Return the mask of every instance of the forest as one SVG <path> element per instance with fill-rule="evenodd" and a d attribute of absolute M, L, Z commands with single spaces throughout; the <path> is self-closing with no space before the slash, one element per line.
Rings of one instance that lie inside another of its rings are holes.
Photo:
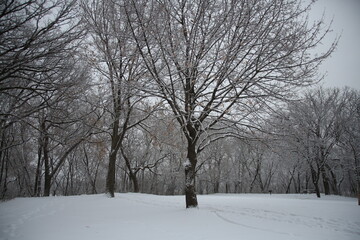
<path fill-rule="evenodd" d="M 72 195 L 106 193 L 112 198 L 115 192 L 138 192 L 162 195 L 185 195 L 186 207 L 197 207 L 197 194 L 224 193 L 288 193 L 360 196 L 360 94 L 358 90 L 347 88 L 326 88 L 319 85 L 324 77 L 317 73 L 318 68 L 335 50 L 339 39 L 335 38 L 323 53 L 313 52 L 328 36 L 332 26 L 320 18 L 315 22 L 309 22 L 308 13 L 312 3 L 304 6 L 300 1 L 278 0 L 269 1 L 219 0 L 89 0 L 3 0 L 0 5 L 0 199 L 62 195 Z"/>

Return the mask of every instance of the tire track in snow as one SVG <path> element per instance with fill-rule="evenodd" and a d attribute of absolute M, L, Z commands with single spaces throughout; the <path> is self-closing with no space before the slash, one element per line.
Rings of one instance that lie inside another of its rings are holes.
<path fill-rule="evenodd" d="M 285 235 L 291 235 L 295 236 L 297 235 L 285 232 L 276 231 L 269 229 L 261 228 L 248 225 L 236 222 L 226 218 L 220 214 L 215 210 L 211 210 L 217 217 L 226 222 L 229 223 L 240 226 L 244 227 L 261 231 L 269 232 L 274 233 Z"/>
<path fill-rule="evenodd" d="M 347 233 L 350 234 L 360 236 L 360 226 L 359 222 L 344 222 L 344 219 L 326 219 L 319 217 L 312 217 L 290 213 L 286 213 L 266 210 L 262 209 L 244 208 L 239 209 L 235 210 L 233 209 L 229 209 L 225 206 L 223 209 L 219 209 L 209 206 L 205 208 L 213 212 L 219 217 L 225 221 L 234 224 L 255 229 L 262 230 L 267 230 L 232 221 L 226 218 L 218 212 L 227 214 L 240 215 L 245 216 L 282 223 L 287 223 L 305 226 L 309 228 L 321 228 L 337 232 Z M 284 233 L 279 231 L 278 231 L 268 230 L 279 233 Z M 291 235 L 297 236 L 299 235 L 292 234 Z"/>

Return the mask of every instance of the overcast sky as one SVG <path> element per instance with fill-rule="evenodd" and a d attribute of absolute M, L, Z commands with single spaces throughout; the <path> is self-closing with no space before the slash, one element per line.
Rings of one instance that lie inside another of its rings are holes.
<path fill-rule="evenodd" d="M 360 0 L 320 0 L 314 5 L 311 13 L 312 17 L 316 17 L 320 18 L 325 11 L 326 22 L 330 22 L 333 18 L 333 22 L 332 26 L 333 32 L 330 37 L 330 40 L 335 38 L 336 34 L 341 36 L 337 49 L 333 54 L 321 67 L 320 71 L 324 73 L 327 72 L 322 84 L 328 87 L 341 87 L 348 86 L 360 90 Z"/>

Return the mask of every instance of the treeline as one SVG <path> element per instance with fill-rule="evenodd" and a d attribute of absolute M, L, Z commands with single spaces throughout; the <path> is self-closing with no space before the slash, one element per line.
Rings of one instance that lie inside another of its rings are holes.
<path fill-rule="evenodd" d="M 360 123 L 360 96 L 358 91 L 347 89 L 335 89 L 317 88 L 307 92 L 301 99 L 287 103 L 281 110 L 277 110 L 271 118 L 266 118 L 266 123 L 261 130 L 255 131 L 247 138 L 232 138 L 222 139 L 210 144 L 199 157 L 199 166 L 197 170 L 196 187 L 199 194 L 220 193 L 288 193 L 318 193 L 355 196 L 359 185 Z M 1 172 L 2 181 L 1 188 L 2 198 L 21 196 L 46 196 L 44 181 L 46 175 L 51 174 L 51 195 L 62 195 L 93 194 L 104 192 L 108 165 L 109 141 L 105 133 L 97 133 L 85 139 L 76 135 L 68 136 L 76 132 L 83 133 L 87 130 L 73 129 L 68 132 L 61 129 L 54 129 L 44 142 L 41 129 L 30 128 L 25 124 L 17 123 L 7 130 L 8 142 L 2 146 L 10 146 L 2 153 Z M 158 111 L 146 120 L 146 127 L 134 129 L 125 140 L 123 149 L 116 167 L 116 192 L 138 192 L 171 195 L 184 193 L 184 140 L 180 139 L 176 124 L 165 112 Z M 68 142 L 58 143 L 68 138 Z"/>
<path fill-rule="evenodd" d="M 303 7 L 292 1 L 200 1 L 194 2 L 182 0 L 166 1 L 125 1 L 103 0 L 84 1 L 68 0 L 30 0 L 26 1 L 2 1 L 0 12 L 0 118 L 0 194 L 2 199 L 20 196 L 38 196 L 106 193 L 111 197 L 116 192 L 132 191 L 159 194 L 186 194 L 186 207 L 197 206 L 196 193 L 291 192 L 313 191 L 317 193 L 354 195 L 359 184 L 359 92 L 349 89 L 330 89 L 318 88 L 295 97 L 294 92 L 317 81 L 317 67 L 335 50 L 337 39 L 324 53 L 314 56 L 311 51 L 325 38 L 329 30 L 321 19 L 311 26 L 304 20 L 310 6 Z"/>
<path fill-rule="evenodd" d="M 326 88 L 318 87 L 308 91 L 297 100 L 290 101 L 281 109 L 277 109 L 272 116 L 266 119 L 263 127 L 254 134 L 254 140 L 228 140 L 220 141 L 213 145 L 206 153 L 204 166 L 200 172 L 198 187 L 203 193 L 226 192 L 258 192 L 263 193 L 271 191 L 278 193 L 316 193 L 320 198 L 320 193 L 340 195 L 355 196 L 359 187 L 360 115 L 360 98 L 359 91 L 350 89 Z"/>

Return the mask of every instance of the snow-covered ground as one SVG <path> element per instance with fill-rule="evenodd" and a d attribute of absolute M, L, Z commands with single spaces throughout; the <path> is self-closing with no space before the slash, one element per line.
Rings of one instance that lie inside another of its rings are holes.
<path fill-rule="evenodd" d="M 311 240 L 335 240 L 360 239 L 360 209 L 355 198 L 328 196 L 317 199 L 312 195 L 275 195 L 251 194 L 229 195 L 210 195 L 198 196 L 199 204 L 199 209 L 184 209 L 184 196 L 158 196 L 142 194 L 117 194 L 115 198 L 108 198 L 104 195 L 96 195 L 64 197 L 34 198 L 20 198 L 6 202 L 0 203 L 0 239 L 47 240 L 123 240 L 133 240 L 137 239 L 152 240 L 202 239 L 207 240 L 235 239 L 284 240 L 298 239 Z"/>

